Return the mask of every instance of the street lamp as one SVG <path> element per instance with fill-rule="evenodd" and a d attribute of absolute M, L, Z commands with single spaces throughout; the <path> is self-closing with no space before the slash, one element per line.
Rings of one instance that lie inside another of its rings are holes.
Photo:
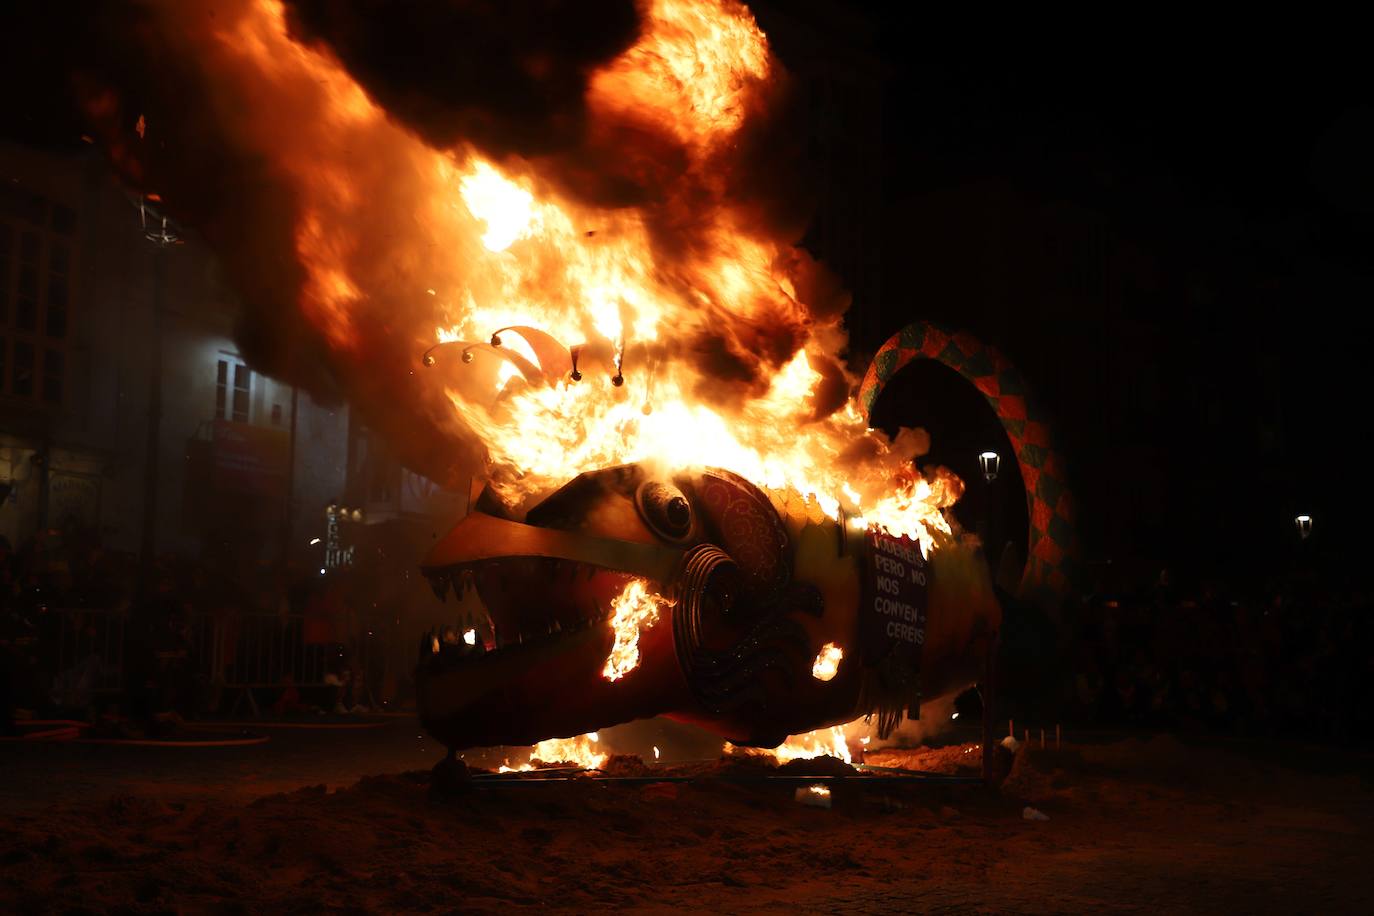
<path fill-rule="evenodd" d="M 155 251 L 151 304 L 150 357 L 148 364 L 148 418 L 145 451 L 143 511 L 140 551 L 140 593 L 145 592 L 149 586 L 156 540 L 157 496 L 159 483 L 158 458 L 160 451 L 162 420 L 162 351 L 163 317 L 165 294 L 166 253 L 169 248 L 183 243 L 174 225 L 149 205 L 149 201 L 161 201 L 157 195 L 141 194 L 138 201 L 140 228 L 145 239 L 152 244 Z"/>
<path fill-rule="evenodd" d="M 990 451 L 986 451 L 978 455 L 979 465 L 986 482 L 990 483 L 997 479 L 1000 461 L 1000 457 L 996 452 Z"/>
<path fill-rule="evenodd" d="M 1306 539 L 1312 534 L 1313 520 L 1310 515 L 1302 514 L 1295 517 L 1294 521 L 1301 539 Z"/>

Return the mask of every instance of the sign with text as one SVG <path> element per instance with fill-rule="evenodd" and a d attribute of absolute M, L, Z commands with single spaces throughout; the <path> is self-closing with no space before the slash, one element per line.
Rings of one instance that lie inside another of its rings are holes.
<path fill-rule="evenodd" d="M 897 537 L 870 530 L 865 537 L 866 550 L 863 562 L 863 579 L 864 591 L 861 608 L 860 640 L 864 664 L 874 666 L 888 660 L 907 666 L 912 673 L 919 671 L 921 649 L 924 643 L 929 569 L 917 543 L 905 537 Z"/>

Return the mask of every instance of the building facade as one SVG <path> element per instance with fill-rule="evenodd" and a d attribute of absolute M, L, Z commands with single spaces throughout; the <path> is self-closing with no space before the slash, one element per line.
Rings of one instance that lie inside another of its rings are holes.
<path fill-rule="evenodd" d="M 123 188 L 95 148 L 56 152 L 0 142 L 0 494 L 0 532 L 15 549 L 41 534 L 84 532 L 109 550 L 219 559 L 230 567 L 270 564 L 286 559 L 318 563 L 310 541 L 325 537 L 328 505 L 350 505 L 366 520 L 452 518 L 454 499 L 368 443 L 368 432 L 341 400 L 329 403 L 255 370 L 240 354 L 232 336 L 239 306 L 212 253 L 190 233 L 162 222 L 147 200 Z"/>

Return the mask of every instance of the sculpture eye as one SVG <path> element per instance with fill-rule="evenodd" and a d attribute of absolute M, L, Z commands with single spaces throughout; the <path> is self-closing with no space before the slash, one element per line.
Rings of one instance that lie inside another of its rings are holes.
<path fill-rule="evenodd" d="M 683 541 L 691 534 L 693 526 L 693 515 L 691 504 L 681 490 L 672 484 L 650 481 L 641 485 L 636 494 L 636 505 L 643 519 L 657 535 L 671 541 Z"/>

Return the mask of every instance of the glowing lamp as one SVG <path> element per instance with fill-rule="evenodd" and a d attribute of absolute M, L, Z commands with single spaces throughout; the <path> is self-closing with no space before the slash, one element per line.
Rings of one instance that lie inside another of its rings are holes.
<path fill-rule="evenodd" d="M 1312 534 L 1313 520 L 1310 515 L 1303 514 L 1295 517 L 1294 521 L 1301 539 L 1306 539 Z"/>
<path fill-rule="evenodd" d="M 475 646 L 476 642 L 476 634 L 475 629 L 467 629 L 463 634 L 463 642 L 469 646 Z"/>
<path fill-rule="evenodd" d="M 985 451 L 978 456 L 979 463 L 981 471 L 985 479 L 989 483 L 997 479 L 1000 462 L 1000 457 L 996 452 L 990 451 Z"/>

